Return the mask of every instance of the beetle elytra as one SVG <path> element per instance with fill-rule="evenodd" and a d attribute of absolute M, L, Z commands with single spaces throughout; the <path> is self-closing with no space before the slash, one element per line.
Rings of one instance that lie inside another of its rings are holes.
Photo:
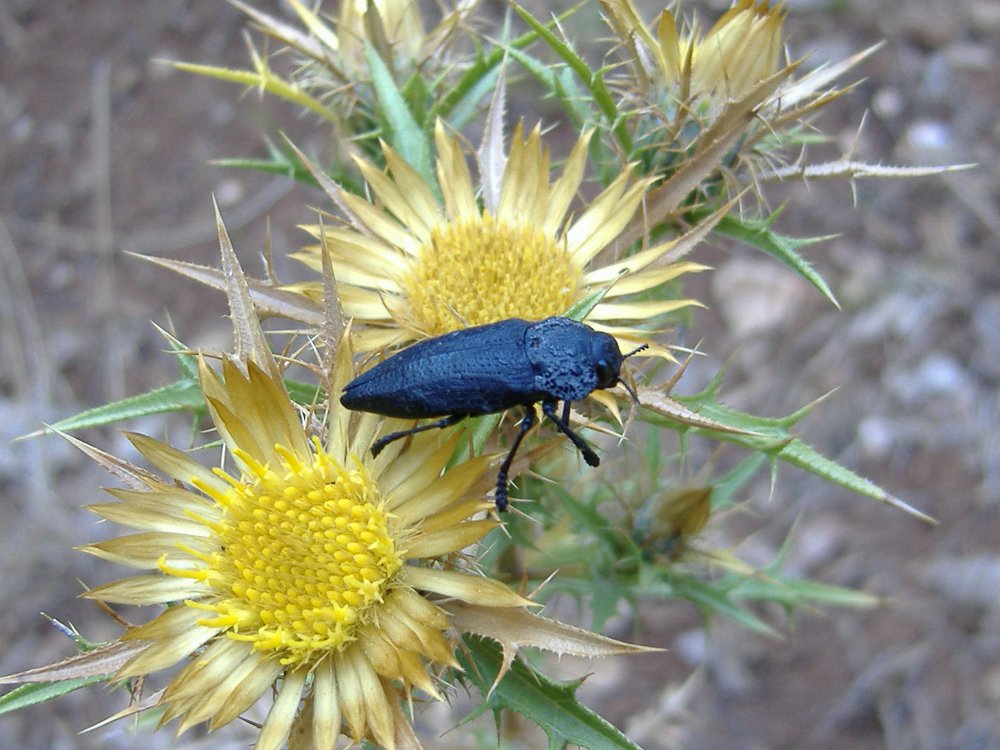
<path fill-rule="evenodd" d="M 515 318 L 461 330 L 416 343 L 359 375 L 347 385 L 340 399 L 345 408 L 410 419 L 440 418 L 436 421 L 383 436 L 372 445 L 372 455 L 377 455 L 388 443 L 425 430 L 448 427 L 468 417 L 499 412 L 518 405 L 526 408 L 519 429 L 498 471 L 495 500 L 498 511 L 507 509 L 507 481 L 509 469 L 521 442 L 538 417 L 534 406 L 541 402 L 543 414 L 576 446 L 589 466 L 599 466 L 599 456 L 568 424 L 570 404 L 583 399 L 595 389 L 609 389 L 621 382 L 637 403 L 636 394 L 620 376 L 623 360 L 647 347 L 643 346 L 623 356 L 614 337 L 568 318 L 552 317 L 535 323 Z M 561 415 L 556 409 L 559 400 L 564 404 Z"/>

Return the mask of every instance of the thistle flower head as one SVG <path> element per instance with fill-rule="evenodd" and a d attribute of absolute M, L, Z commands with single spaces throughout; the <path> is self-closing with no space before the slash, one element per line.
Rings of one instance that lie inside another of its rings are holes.
<path fill-rule="evenodd" d="M 346 64 L 363 59 L 365 43 L 380 41 L 392 50 L 394 58 L 405 61 L 409 68 L 419 59 L 426 36 L 424 22 L 418 3 L 401 0 L 342 0 L 336 26 L 338 34 L 330 39 L 330 43 L 336 50 L 340 59 Z"/>
<path fill-rule="evenodd" d="M 773 6 L 766 0 L 739 0 L 722 15 L 706 34 L 701 34 L 696 23 L 692 23 L 681 33 L 675 16 L 669 9 L 664 9 L 655 25 L 655 33 L 644 25 L 631 0 L 602 0 L 613 26 L 632 49 L 635 66 L 639 68 L 643 79 L 659 87 L 669 98 L 691 100 L 704 96 L 725 99 L 740 99 L 757 83 L 778 71 L 783 41 L 782 33 L 785 11 L 781 5 Z"/>
<path fill-rule="evenodd" d="M 327 418 L 327 440 L 308 435 L 280 380 L 255 364 L 225 360 L 221 379 L 201 361 L 201 384 L 217 429 L 234 460 L 236 471 L 208 470 L 185 454 L 146 436 L 131 436 L 136 448 L 173 481 L 140 474 L 136 488 L 111 491 L 121 502 L 92 506 L 97 513 L 141 532 L 86 547 L 90 553 L 151 572 L 95 588 L 87 596 L 107 602 L 143 605 L 179 603 L 124 636 L 150 645 L 121 670 L 118 677 L 144 675 L 189 658 L 162 695 L 166 720 L 181 717 L 181 730 L 203 721 L 222 726 L 252 706 L 276 684 L 280 686 L 256 747 L 279 747 L 291 730 L 313 734 L 315 747 L 329 747 L 343 725 L 356 742 L 367 737 L 389 748 L 408 730 L 397 703 L 415 687 L 436 698 L 435 670 L 454 665 L 447 613 L 426 595 L 439 594 L 479 606 L 520 608 L 531 603 L 500 584 L 461 567 L 445 570 L 431 564 L 476 542 L 496 524 L 491 519 L 469 520 L 489 505 L 470 490 L 489 460 L 480 458 L 445 471 L 456 437 L 444 443 L 435 435 L 370 460 L 366 448 L 378 425 L 373 415 L 360 416 L 354 428 L 335 401 Z M 353 370 L 344 344 L 333 387 L 341 387 Z"/>
<path fill-rule="evenodd" d="M 375 199 L 371 202 L 342 190 L 336 198 L 350 215 L 350 227 L 308 227 L 321 242 L 296 256 L 318 272 L 322 271 L 322 248 L 331 256 L 345 315 L 361 324 L 356 339 L 359 350 L 376 350 L 466 327 L 516 317 L 533 320 L 562 314 L 597 291 L 606 293 L 585 318 L 591 327 L 609 332 L 630 349 L 642 343 L 650 344 L 650 353 L 665 355 L 664 346 L 648 339 L 641 326 L 656 317 L 692 304 L 693 300 L 661 299 L 634 301 L 630 298 L 704 266 L 667 260 L 671 242 L 659 243 L 627 258 L 615 258 L 614 243 L 638 209 L 650 181 L 633 179 L 627 168 L 575 216 L 569 210 L 582 181 L 590 133 L 580 135 L 558 178 L 550 183 L 550 158 L 537 127 L 526 136 L 520 126 L 515 130 L 506 162 L 494 190 L 486 179 L 481 206 L 458 139 L 448 136 L 440 122 L 436 130 L 437 179 L 441 194 L 389 146 L 382 145 L 389 174 L 360 159 L 357 163 Z M 287 287 L 314 298 L 321 296 L 319 281 Z"/>
<path fill-rule="evenodd" d="M 289 4 L 300 25 L 295 25 L 237 0 L 232 1 L 255 21 L 255 26 L 296 54 L 298 66 L 285 82 L 285 86 L 298 87 L 317 93 L 322 101 L 332 100 L 333 107 L 350 112 L 335 100 L 344 98 L 346 90 L 372 79 L 366 60 L 367 50 L 371 49 L 389 69 L 409 73 L 423 66 L 444 70 L 449 65 L 458 64 L 457 60 L 446 59 L 445 48 L 476 2 L 465 0 L 444 13 L 437 24 L 429 28 L 417 3 L 401 0 L 344 0 L 333 17 L 322 13 L 300 0 L 289 0 Z M 287 92 L 275 86 L 271 92 L 285 97 Z"/>

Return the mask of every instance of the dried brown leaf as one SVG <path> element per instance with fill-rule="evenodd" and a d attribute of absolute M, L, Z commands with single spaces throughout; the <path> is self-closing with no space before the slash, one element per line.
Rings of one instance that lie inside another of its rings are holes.
<path fill-rule="evenodd" d="M 116 721 L 142 712 L 158 705 L 166 689 L 164 688 L 131 704 L 126 708 L 83 730 L 81 734 L 96 730 Z"/>
<path fill-rule="evenodd" d="M 502 646 L 503 662 L 493 685 L 494 689 L 508 670 L 519 649 L 525 647 L 539 648 L 559 654 L 590 658 L 626 654 L 656 652 L 663 649 L 630 644 L 535 614 L 523 608 L 507 608 L 485 607 L 455 600 L 441 605 L 450 615 L 452 623 L 458 630 L 476 634 L 493 639 Z"/>
<path fill-rule="evenodd" d="M 733 427 L 702 416 L 670 398 L 661 389 L 651 388 L 640 388 L 638 394 L 641 405 L 675 422 L 689 426 L 703 428 L 726 433 L 751 436 L 763 436 L 759 432 Z"/>
<path fill-rule="evenodd" d="M 140 641 L 125 641 L 119 640 L 49 665 L 28 670 L 18 673 L 0 677 L 0 684 L 16 684 L 58 682 L 73 679 L 87 678 L 114 674 L 130 659 L 146 648 L 150 644 Z"/>
<path fill-rule="evenodd" d="M 252 279 L 247 280 L 254 304 L 260 314 L 281 316 L 307 325 L 319 327 L 323 321 L 323 314 L 318 305 L 302 295 L 276 288 L 270 282 Z M 188 262 L 143 255 L 136 256 L 217 290 L 226 291 L 225 277 L 222 270 Z"/>
<path fill-rule="evenodd" d="M 495 216 L 499 205 L 501 189 L 507 158 L 504 148 L 505 143 L 503 126 L 506 109 L 506 58 L 499 68 L 497 81 L 487 115 L 482 141 L 477 152 L 477 160 L 481 183 L 484 208 Z"/>
<path fill-rule="evenodd" d="M 221 254 L 222 275 L 229 304 L 234 340 L 234 361 L 243 369 L 247 361 L 252 361 L 273 377 L 279 378 L 280 374 L 264 335 L 251 297 L 249 285 L 224 225 L 217 203 L 213 199 Z"/>
<path fill-rule="evenodd" d="M 60 432 L 58 434 L 86 455 L 106 471 L 131 489 L 145 490 L 162 482 L 159 478 L 142 468 L 134 465 L 123 459 L 105 452 L 82 441 L 68 434 Z"/>
<path fill-rule="evenodd" d="M 313 37 L 303 32 L 297 28 L 238 0 L 230 0 L 231 4 L 238 8 L 253 20 L 258 28 L 265 33 L 281 41 L 305 55 L 321 63 L 326 63 L 327 59 L 323 46 Z"/>

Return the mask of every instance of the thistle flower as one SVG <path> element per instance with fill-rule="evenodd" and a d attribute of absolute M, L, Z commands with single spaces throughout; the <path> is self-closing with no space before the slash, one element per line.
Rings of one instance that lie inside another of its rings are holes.
<path fill-rule="evenodd" d="M 84 548 L 93 555 L 154 572 L 93 588 L 86 596 L 106 602 L 143 605 L 179 602 L 148 623 L 128 631 L 123 638 L 148 642 L 150 646 L 121 669 L 117 678 L 144 675 L 192 657 L 163 693 L 164 721 L 181 717 L 180 731 L 206 720 L 213 729 L 235 719 L 278 683 L 278 693 L 256 747 L 278 748 L 292 730 L 312 735 L 314 747 L 331 747 L 344 722 L 354 741 L 368 737 L 389 748 L 406 732 L 397 703 L 415 687 L 438 699 L 432 668 L 454 667 L 447 612 L 424 595 L 429 592 L 486 608 L 524 607 L 531 603 L 497 582 L 467 570 L 418 564 L 458 552 L 486 534 L 496 522 L 468 518 L 489 506 L 470 489 L 487 464 L 480 458 L 444 472 L 455 441 L 422 440 L 379 460 L 367 460 L 367 447 L 378 426 L 374 416 L 364 414 L 348 439 L 348 414 L 335 405 L 330 412 L 327 443 L 308 436 L 280 381 L 251 361 L 244 374 L 234 360 L 226 359 L 221 380 L 201 362 L 201 382 L 214 422 L 239 472 L 209 471 L 186 455 L 154 439 L 130 436 L 138 450 L 175 482 L 145 476 L 140 487 L 109 491 L 122 502 L 91 506 L 101 516 L 141 531 Z M 348 348 L 342 345 L 336 387 L 352 373 Z"/>
<path fill-rule="evenodd" d="M 838 85 L 837 80 L 879 48 L 879 44 L 838 61 L 822 64 L 798 78 L 804 60 L 783 60 L 784 3 L 774 5 L 766 0 L 738 0 L 702 37 L 695 23 L 688 23 L 680 34 L 673 12 L 665 9 L 650 29 L 643 23 L 632 0 L 601 0 L 610 26 L 629 55 L 627 70 L 614 81 L 631 107 L 630 134 L 644 174 L 660 174 L 665 182 L 650 192 L 649 205 L 656 207 L 663 201 L 682 206 L 676 195 L 705 196 L 709 205 L 724 197 L 755 196 L 763 210 L 768 211 L 761 185 L 791 179 L 917 176 L 913 169 L 862 163 L 845 156 L 833 162 L 811 164 L 806 153 L 810 144 L 823 137 L 812 120 L 820 110 L 850 90 L 854 84 Z M 815 285 L 833 302 L 832 292 L 816 279 Z"/>
<path fill-rule="evenodd" d="M 337 27 L 339 36 L 333 38 L 340 58 L 346 63 L 363 59 L 365 45 L 373 30 L 382 38 L 399 59 L 406 61 L 409 68 L 419 58 L 425 37 L 425 28 L 419 5 L 408 0 L 343 0 L 340 5 Z"/>
<path fill-rule="evenodd" d="M 281 41 L 303 56 L 308 66 L 296 73 L 296 78 L 304 82 L 315 76 L 317 70 L 309 68 L 313 63 L 340 81 L 354 83 L 369 78 L 367 68 L 364 64 L 366 47 L 373 47 L 389 67 L 398 66 L 407 71 L 414 69 L 439 50 L 475 5 L 475 1 L 463 0 L 449 10 L 442 8 L 442 19 L 429 31 L 418 4 L 407 0 L 342 0 L 335 18 L 331 19 L 310 8 L 300 0 L 289 0 L 289 4 L 304 28 L 300 30 L 247 4 L 233 0 L 250 17 L 263 32 Z M 319 75 L 314 82 L 320 83 L 324 75 Z M 336 93 L 332 88 L 327 94 Z"/>
<path fill-rule="evenodd" d="M 428 30 L 418 4 L 404 0 L 343 0 L 334 19 L 307 6 L 302 0 L 288 0 L 299 26 L 238 0 L 232 0 L 253 22 L 256 28 L 283 45 L 274 57 L 292 58 L 294 65 L 283 73 L 272 68 L 269 54 L 250 43 L 251 68 L 238 69 L 185 62 L 171 63 L 180 70 L 235 83 L 291 102 L 303 111 L 323 118 L 341 134 L 334 142 L 346 152 L 357 147 L 366 150 L 368 142 L 375 146 L 370 130 L 381 117 L 370 84 L 375 74 L 369 69 L 371 51 L 389 71 L 407 77 L 417 70 L 440 81 L 465 67 L 465 61 L 449 53 L 449 47 L 477 0 L 462 0 L 449 10 L 443 9 L 440 21 Z"/>
<path fill-rule="evenodd" d="M 782 33 L 785 11 L 781 5 L 772 7 L 767 0 L 741 0 L 727 10 L 702 38 L 694 22 L 682 35 L 678 31 L 676 19 L 670 10 L 664 10 L 656 24 L 656 37 L 642 22 L 631 0 L 601 0 L 618 34 L 633 48 L 634 63 L 644 79 L 662 88 L 673 98 L 693 99 L 701 95 L 737 100 L 748 93 L 755 84 L 778 71 L 783 41 Z"/>
<path fill-rule="evenodd" d="M 590 133 L 579 136 L 558 179 L 550 184 L 549 155 L 537 126 L 525 139 L 520 125 L 516 128 L 505 165 L 494 183 L 484 177 L 482 209 L 458 139 L 447 136 L 440 121 L 436 127 L 437 177 L 443 197 L 390 147 L 382 144 L 389 175 L 360 158 L 356 161 L 374 196 L 373 202 L 337 189 L 334 198 L 349 217 L 350 227 L 307 227 L 322 243 L 296 255 L 319 274 L 322 270 L 321 246 L 330 254 L 345 315 L 363 325 L 355 339 L 360 351 L 378 350 L 466 327 L 516 317 L 533 320 L 564 313 L 594 292 L 607 292 L 586 317 L 587 324 L 614 335 L 627 348 L 647 343 L 651 354 L 669 355 L 663 345 L 648 339 L 642 327 L 662 315 L 695 303 L 688 299 L 629 299 L 703 266 L 689 262 L 669 262 L 674 242 L 663 242 L 622 259 L 611 258 L 615 241 L 637 211 L 650 180 L 633 180 L 627 168 L 574 218 L 568 211 L 582 181 Z M 285 287 L 318 300 L 322 287 L 318 281 Z"/>

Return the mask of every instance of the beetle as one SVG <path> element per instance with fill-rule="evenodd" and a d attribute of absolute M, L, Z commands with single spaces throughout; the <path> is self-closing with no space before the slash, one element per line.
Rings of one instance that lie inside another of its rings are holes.
<path fill-rule="evenodd" d="M 385 435 L 372 444 L 371 453 L 376 456 L 393 441 L 427 430 L 451 426 L 470 416 L 496 413 L 519 405 L 526 409 L 517 433 L 498 471 L 495 500 L 498 511 L 506 511 L 508 472 L 522 439 L 538 418 L 534 405 L 541 402 L 543 414 L 576 446 L 589 466 L 599 466 L 599 456 L 568 424 L 570 403 L 584 398 L 595 389 L 609 389 L 621 382 L 637 404 L 637 395 L 620 376 L 624 359 L 644 349 L 646 344 L 624 356 L 613 336 L 566 317 L 552 317 L 536 322 L 513 319 L 462 329 L 414 344 L 359 375 L 346 386 L 340 400 L 345 408 L 407 419 L 440 418 L 434 422 Z M 555 410 L 559 401 L 565 403 L 561 415 Z"/>

